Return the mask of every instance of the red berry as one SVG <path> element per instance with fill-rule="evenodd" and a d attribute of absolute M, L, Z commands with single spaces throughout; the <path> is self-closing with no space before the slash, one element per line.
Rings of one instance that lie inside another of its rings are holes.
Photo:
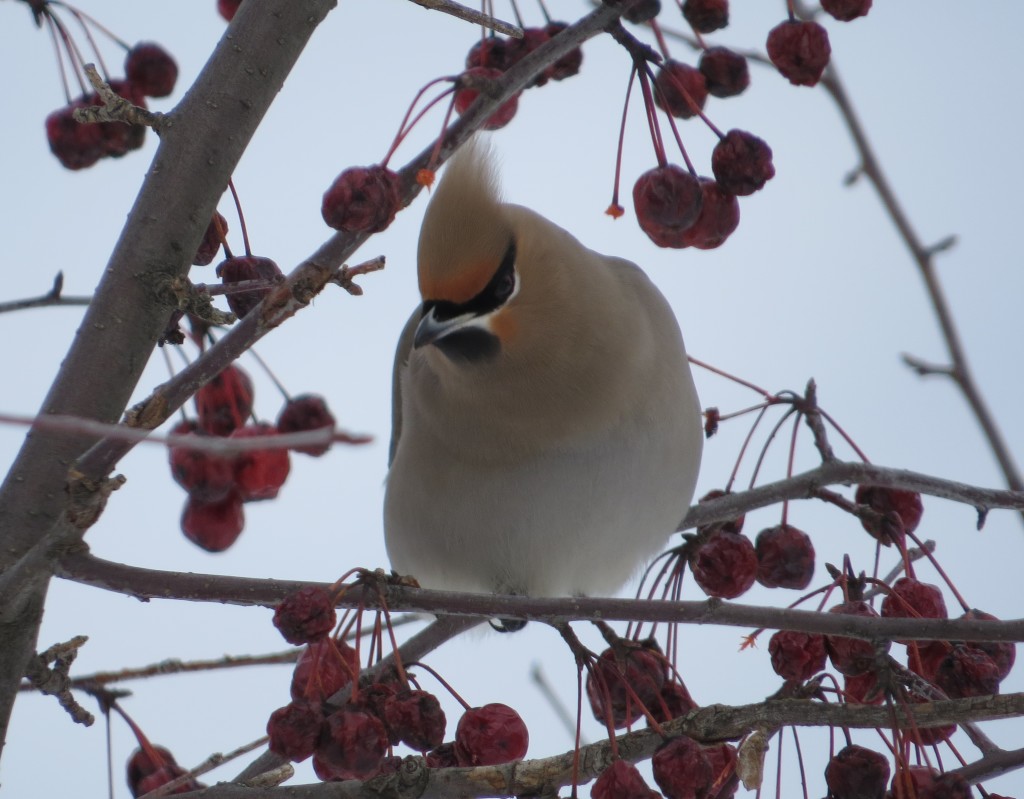
<path fill-rule="evenodd" d="M 328 716 L 324 732 L 316 749 L 316 758 L 330 769 L 333 779 L 367 779 L 378 772 L 388 747 L 388 739 L 384 725 L 379 719 L 367 711 L 348 706 Z"/>
<path fill-rule="evenodd" d="M 690 568 L 699 587 L 708 595 L 732 600 L 744 593 L 754 584 L 758 567 L 757 557 L 752 543 L 743 535 L 719 530 L 697 547 L 690 560 Z"/>
<path fill-rule="evenodd" d="M 729 15 L 728 0 L 687 0 L 683 3 L 682 10 L 683 16 L 692 27 L 700 33 L 709 33 L 727 26 Z"/>
<path fill-rule="evenodd" d="M 773 670 L 785 680 L 804 682 L 823 670 L 826 662 L 826 650 L 824 635 L 784 630 L 780 630 L 773 634 L 769 641 L 768 650 L 770 655 Z"/>
<path fill-rule="evenodd" d="M 534 28 L 528 27 L 523 29 L 523 34 L 522 38 L 508 40 L 508 48 L 509 68 L 516 64 L 539 47 L 548 41 L 550 37 L 545 28 Z M 536 76 L 527 86 L 532 87 L 543 86 L 553 75 L 554 67 L 552 64 Z"/>
<path fill-rule="evenodd" d="M 308 586 L 288 594 L 276 608 L 273 618 L 274 625 L 288 642 L 295 645 L 307 644 L 325 637 L 333 630 L 336 623 L 336 613 L 334 605 L 334 594 L 321 586 Z"/>
<path fill-rule="evenodd" d="M 872 6 L 873 0 L 821 0 L 822 9 L 834 18 L 840 21 L 850 21 L 858 17 L 865 16 Z"/>
<path fill-rule="evenodd" d="M 951 698 L 958 698 L 999 694 L 999 668 L 988 654 L 979 649 L 957 644 L 940 663 L 935 673 L 935 684 Z"/>
<path fill-rule="evenodd" d="M 920 799 L 925 795 L 925 791 L 933 785 L 935 778 L 939 775 L 938 771 L 928 766 L 919 765 L 915 766 L 897 767 L 892 780 L 890 789 L 893 799 Z"/>
<path fill-rule="evenodd" d="M 908 730 L 907 739 L 918 747 L 930 746 L 947 741 L 956 731 L 958 725 L 952 724 L 942 726 L 924 727 L 919 726 L 914 730 Z M 908 691 L 905 696 L 907 702 L 911 704 L 931 703 L 935 697 L 925 697 L 913 691 Z"/>
<path fill-rule="evenodd" d="M 178 765 L 170 751 L 161 746 L 148 744 L 146 747 L 136 749 L 129 758 L 127 765 L 127 781 L 133 797 L 139 797 L 185 774 L 187 770 Z M 197 790 L 206 786 L 192 779 L 170 793 L 179 794 Z"/>
<path fill-rule="evenodd" d="M 623 760 L 615 760 L 598 776 L 591 788 L 591 799 L 660 799 L 660 794 L 647 786 L 635 765 Z"/>
<path fill-rule="evenodd" d="M 828 635 L 826 639 L 826 645 L 830 660 L 835 668 L 845 676 L 858 676 L 874 668 L 876 653 L 875 644 L 869 641 L 842 636 Z M 878 617 L 877 612 L 865 602 L 860 600 L 853 600 L 831 607 L 829 613 L 867 617 Z"/>
<path fill-rule="evenodd" d="M 672 739 L 661 746 L 652 758 L 653 776 L 661 791 L 669 799 L 703 799 L 711 785 L 713 776 L 712 767 L 701 746 L 694 740 L 685 735 Z"/>
<path fill-rule="evenodd" d="M 426 754 L 425 759 L 427 767 L 432 768 L 445 768 L 458 766 L 458 762 L 455 755 L 455 747 L 453 742 L 448 742 L 440 745 L 430 752 Z"/>
<path fill-rule="evenodd" d="M 215 211 L 212 219 L 205 232 L 202 240 L 192 261 L 193 265 L 204 266 L 209 264 L 217 254 L 222 244 L 228 230 L 228 226 L 226 220 L 220 213 Z"/>
<path fill-rule="evenodd" d="M 739 205 L 735 195 L 725 191 L 717 182 L 709 178 L 701 177 L 700 182 L 702 193 L 701 211 L 697 219 L 691 226 L 681 233 L 681 240 L 685 246 L 691 246 L 704 250 L 718 248 L 738 227 L 740 215 Z"/>
<path fill-rule="evenodd" d="M 328 409 L 324 398 L 318 395 L 306 394 L 288 400 L 277 419 L 276 428 L 279 433 L 303 432 L 328 428 L 334 431 L 335 419 Z M 298 452 L 318 457 L 326 453 L 330 447 L 330 442 L 293 448 Z"/>
<path fill-rule="evenodd" d="M 187 773 L 186 769 L 177 765 L 171 765 L 160 768 L 141 779 L 134 788 L 133 796 L 142 796 L 178 778 Z M 169 795 L 184 794 L 200 789 L 203 785 L 193 779 L 168 792 Z"/>
<path fill-rule="evenodd" d="M 328 699 L 351 682 L 359 672 L 358 654 L 345 642 L 327 638 L 311 643 L 300 656 L 296 664 L 290 687 L 292 700 L 306 699 L 313 701 L 322 701 Z"/>
<path fill-rule="evenodd" d="M 216 268 L 216 275 L 221 278 L 222 285 L 227 286 L 245 281 L 278 281 L 283 279 L 283 274 L 276 262 L 269 258 L 249 255 L 231 257 L 221 262 Z M 272 286 L 267 286 L 232 290 L 226 293 L 227 302 L 233 313 L 240 318 L 245 316 L 263 300 L 272 290 Z"/>
<path fill-rule="evenodd" d="M 456 84 L 460 88 L 456 89 L 454 100 L 454 108 L 460 115 L 466 112 L 478 97 L 479 90 L 465 85 L 467 81 L 493 80 L 502 77 L 502 70 L 486 67 L 473 67 L 463 72 L 459 77 Z M 485 122 L 482 127 L 487 130 L 497 130 L 507 125 L 515 115 L 518 107 L 518 94 L 512 97 L 499 107 Z"/>
<path fill-rule="evenodd" d="M 793 84 L 811 86 L 816 85 L 829 62 L 831 50 L 827 32 L 821 25 L 812 21 L 787 20 L 779 24 L 769 32 L 766 45 L 769 58 L 781 74 Z"/>
<path fill-rule="evenodd" d="M 847 702 L 858 704 L 881 705 L 885 699 L 885 693 L 880 688 L 877 674 L 872 671 L 868 671 L 858 676 L 852 677 L 844 676 L 844 694 Z"/>
<path fill-rule="evenodd" d="M 75 108 L 84 106 L 83 102 L 79 101 L 53 111 L 48 115 L 45 121 L 47 140 L 51 151 L 65 168 L 72 170 L 84 169 L 93 165 L 105 154 L 102 133 L 98 125 L 81 123 L 75 120 L 72 115 Z"/>
<path fill-rule="evenodd" d="M 659 698 L 665 683 L 665 669 L 663 659 L 659 654 L 646 647 L 625 645 L 620 661 L 614 648 L 608 648 L 599 656 L 587 678 L 586 691 L 593 714 L 598 721 L 607 723 L 609 718 L 614 728 L 620 729 L 635 723 L 643 714 L 643 706 L 652 709 L 660 706 Z"/>
<path fill-rule="evenodd" d="M 234 487 L 234 456 L 223 456 L 216 453 L 190 448 L 185 444 L 169 448 L 169 462 L 173 479 L 195 499 L 207 503 L 222 500 Z M 197 425 L 195 421 L 189 420 L 178 424 L 172 431 L 172 435 L 200 438 L 195 432 Z"/>
<path fill-rule="evenodd" d="M 290 471 L 290 458 L 287 450 L 279 448 L 268 448 L 241 452 L 235 462 L 235 480 L 242 497 L 245 502 L 272 499 L 277 496 Z M 234 431 L 230 436 L 236 439 L 265 437 L 270 442 L 277 434 L 275 428 L 267 423 L 258 423 L 245 426 Z"/>
<path fill-rule="evenodd" d="M 815 563 L 815 551 L 810 538 L 806 533 L 788 524 L 781 524 L 761 531 L 755 541 L 755 549 L 758 561 L 757 582 L 769 588 L 779 587 L 801 590 L 809 585 L 813 576 Z"/>
<path fill-rule="evenodd" d="M 658 699 L 649 709 L 652 715 L 660 724 L 685 715 L 699 706 L 695 703 L 684 684 L 673 681 L 666 681 L 662 687 Z"/>
<path fill-rule="evenodd" d="M 713 777 L 711 787 L 706 795 L 706 799 L 731 799 L 735 794 L 739 785 L 739 778 L 736 772 L 738 757 L 736 748 L 727 742 L 715 745 L 704 747 L 704 753 L 712 767 Z"/>
<path fill-rule="evenodd" d="M 963 775 L 953 772 L 946 772 L 935 776 L 931 785 L 918 794 L 918 799 L 973 799 L 974 795 L 970 784 Z M 1003 799 L 992 793 L 988 793 L 988 799 Z"/>
<path fill-rule="evenodd" d="M 930 682 L 934 682 L 936 672 L 942 661 L 950 651 L 951 647 L 948 643 L 940 641 L 919 641 L 912 643 L 907 643 L 907 664 L 910 669 Z"/>
<path fill-rule="evenodd" d="M 460 766 L 496 765 L 522 759 L 526 754 L 529 742 L 528 730 L 518 713 L 512 708 L 500 703 L 492 703 L 467 710 L 459 720 L 454 741 L 456 758 Z"/>
<path fill-rule="evenodd" d="M 721 188 L 730 193 L 742 196 L 749 195 L 762 188 L 776 173 L 772 161 L 772 150 L 763 140 L 745 131 L 733 128 L 716 145 L 712 154 L 712 171 Z"/>
<path fill-rule="evenodd" d="M 155 43 L 143 42 L 135 45 L 127 54 L 125 64 L 126 77 L 138 91 L 147 96 L 156 98 L 168 96 L 173 91 L 178 74 L 177 64 L 167 51 Z"/>
<path fill-rule="evenodd" d="M 849 745 L 836 754 L 829 762 L 825 770 L 825 779 L 831 795 L 836 799 L 880 799 L 884 797 L 890 771 L 888 760 L 881 754 L 857 745 Z"/>
<path fill-rule="evenodd" d="M 560 81 L 578 74 L 582 64 L 583 56 L 582 49 L 577 47 L 555 62 L 551 68 L 551 78 L 556 81 Z M 553 38 L 568 27 L 567 23 L 561 22 L 550 22 L 544 27 L 549 38 Z"/>
<path fill-rule="evenodd" d="M 376 164 L 368 167 L 353 167 L 342 172 L 323 195 L 321 210 L 323 219 L 329 227 L 346 232 L 380 232 L 388 227 L 394 219 L 401 205 L 401 183 L 398 175 L 385 167 Z"/>
<path fill-rule="evenodd" d="M 241 498 L 237 492 L 231 492 L 224 498 L 215 502 L 205 503 L 191 496 L 186 502 L 180 522 L 182 531 L 188 539 L 203 549 L 210 552 L 220 552 L 226 550 L 236 541 L 244 527 L 244 514 Z"/>
<path fill-rule="evenodd" d="M 271 715 L 267 724 L 270 751 L 293 762 L 302 762 L 314 753 L 324 720 L 320 702 L 312 702 L 305 700 L 298 700 L 276 710 Z"/>
<path fill-rule="evenodd" d="M 476 42 L 467 54 L 465 64 L 467 69 L 478 67 L 492 68 L 503 72 L 511 66 L 511 59 L 510 40 L 502 37 L 491 35 L 483 38 Z"/>
<path fill-rule="evenodd" d="M 677 117 L 685 119 L 691 118 L 704 107 L 708 92 L 705 77 L 697 68 L 668 58 L 661 66 L 654 81 L 655 89 L 654 99 L 657 105 Z"/>
<path fill-rule="evenodd" d="M 247 373 L 238 366 L 228 366 L 198 390 L 194 398 L 201 430 L 209 435 L 226 436 L 244 425 L 253 408 L 253 384 Z"/>
<path fill-rule="evenodd" d="M 437 699 L 434 695 L 422 690 L 404 690 L 386 699 L 384 706 L 384 716 L 392 741 L 400 741 L 415 750 L 423 752 L 439 747 L 443 743 L 446 724 L 445 715 Z"/>
<path fill-rule="evenodd" d="M 632 23 L 637 24 L 641 24 L 649 21 L 655 18 L 661 12 L 661 4 L 660 0 L 641 0 L 627 9 L 623 14 L 623 18 Z"/>
<path fill-rule="evenodd" d="M 704 50 L 697 67 L 704 77 L 708 93 L 716 97 L 725 98 L 739 95 L 749 86 L 750 80 L 746 58 L 725 47 L 717 46 Z"/>
<path fill-rule="evenodd" d="M 144 142 L 146 130 L 146 126 L 134 124 L 130 125 L 122 122 L 104 122 L 97 124 L 103 140 L 104 154 L 116 158 L 122 157 L 129 152 L 141 148 Z M 128 80 L 111 80 L 108 85 L 118 95 L 135 105 L 143 108 L 147 107 L 144 98 Z M 106 105 L 99 95 L 94 93 L 84 98 L 82 102 L 86 105 Z"/>
<path fill-rule="evenodd" d="M 890 593 L 885 596 L 881 606 L 881 616 L 889 618 L 947 618 L 947 612 L 942 593 L 938 586 L 921 582 L 914 577 L 903 576 L 893 584 Z"/>
<path fill-rule="evenodd" d="M 242 0 L 217 0 L 217 6 L 218 12 L 226 21 L 231 21 L 241 4 Z"/>
<path fill-rule="evenodd" d="M 1008 675 L 1015 663 L 1016 644 L 1009 642 L 970 642 L 967 646 L 981 650 L 991 657 L 997 667 L 1000 681 Z M 993 621 L 999 620 L 994 615 L 975 609 L 970 609 L 960 617 L 965 620 L 978 619 Z"/>
<path fill-rule="evenodd" d="M 902 539 L 903 531 L 911 533 L 915 531 L 923 514 L 923 507 L 919 493 L 900 489 L 860 485 L 855 492 L 856 503 L 868 506 L 884 516 L 895 514 L 899 519 L 883 519 L 880 523 L 861 518 L 861 523 L 865 530 L 884 545 L 888 546 L 897 538 Z"/>
<path fill-rule="evenodd" d="M 656 245 L 663 247 L 679 247 L 686 246 L 682 241 L 682 233 L 695 223 L 700 214 L 703 192 L 699 181 L 695 176 L 675 165 L 658 166 L 646 172 L 639 177 L 633 188 L 634 207 L 640 227 Z"/>
<path fill-rule="evenodd" d="M 698 528 L 698 534 L 709 534 L 712 526 L 725 530 L 729 532 L 738 533 L 742 531 L 746 515 L 742 515 L 737 518 L 722 522 L 715 522 L 710 525 L 703 526 Z M 726 496 L 727 492 L 720 489 L 713 489 L 702 497 L 698 502 L 704 502 Z"/>

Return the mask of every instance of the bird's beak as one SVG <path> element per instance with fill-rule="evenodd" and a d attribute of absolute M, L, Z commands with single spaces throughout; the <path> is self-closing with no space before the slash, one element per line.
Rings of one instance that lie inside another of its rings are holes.
<path fill-rule="evenodd" d="M 438 320 L 435 314 L 435 308 L 431 307 L 421 320 L 416 330 L 412 348 L 417 349 L 431 344 L 463 326 L 468 322 L 475 318 L 472 314 L 463 314 L 446 320 Z"/>

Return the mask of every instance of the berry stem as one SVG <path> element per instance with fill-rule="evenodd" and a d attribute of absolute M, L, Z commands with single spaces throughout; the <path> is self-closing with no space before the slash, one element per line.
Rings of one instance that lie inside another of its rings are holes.
<path fill-rule="evenodd" d="M 972 608 L 963 597 L 937 560 L 934 555 L 912 531 L 905 530 L 905 534 L 916 544 L 918 548 L 925 552 L 925 555 L 936 571 L 949 588 L 965 613 Z"/>
<path fill-rule="evenodd" d="M 660 51 L 664 59 L 668 60 L 670 56 L 669 50 L 661 28 L 655 17 L 649 23 L 657 42 Z"/>
<path fill-rule="evenodd" d="M 70 88 L 68 83 L 63 53 L 60 43 L 60 38 L 58 32 L 59 28 L 51 15 L 48 8 L 44 6 L 44 10 L 47 28 L 50 34 L 58 66 L 58 71 L 67 103 L 71 104 L 71 97 Z"/>
<path fill-rule="evenodd" d="M 667 160 L 661 131 L 657 115 L 657 109 L 654 103 L 649 77 L 650 69 L 646 64 L 636 63 L 637 72 L 644 101 L 645 111 L 658 165 L 663 168 L 667 166 Z M 689 168 L 693 171 L 692 165 L 687 161 Z"/>
<path fill-rule="evenodd" d="M 772 405 L 778 401 L 777 396 L 770 393 L 766 390 L 755 384 L 709 364 L 688 354 L 688 362 L 752 390 L 759 394 Z"/>
<path fill-rule="evenodd" d="M 411 661 L 406 664 L 408 668 L 418 667 L 426 671 L 437 680 L 448 693 L 457 701 L 461 704 L 465 711 L 471 710 L 471 706 L 466 701 L 438 672 L 421 661 Z"/>
<path fill-rule="evenodd" d="M 795 416 L 787 460 L 786 478 L 791 478 L 793 474 L 793 469 L 795 460 L 797 437 L 802 426 L 800 423 L 803 416 L 802 412 L 798 411 Z M 783 501 L 782 508 L 781 523 L 785 526 L 788 522 L 788 517 L 789 499 Z"/>
<path fill-rule="evenodd" d="M 866 464 L 871 463 L 869 459 L 855 442 L 835 420 L 831 415 L 827 413 L 824 409 L 818 408 L 817 410 L 841 436 L 854 451 L 861 460 Z"/>
<path fill-rule="evenodd" d="M 747 434 L 735 461 L 732 471 L 724 489 L 725 493 L 730 493 L 733 485 L 737 477 L 739 468 L 754 434 L 765 415 L 769 405 L 762 406 L 758 415 Z"/>
<path fill-rule="evenodd" d="M 106 66 L 101 53 L 94 39 L 87 23 L 87 20 L 109 36 L 116 42 L 123 44 L 107 30 L 93 19 L 76 8 L 64 4 L 60 4 L 71 13 L 81 28 L 92 50 L 98 64 L 106 81 L 110 83 L 110 74 Z"/>
<path fill-rule="evenodd" d="M 277 377 L 273 371 L 263 358 L 258 354 L 255 348 L 250 348 L 248 352 L 254 358 L 265 373 L 271 380 L 283 396 L 284 400 L 287 402 L 291 400 L 291 396 L 282 383 Z"/>
<path fill-rule="evenodd" d="M 545 20 L 545 24 L 549 24 L 553 21 L 551 17 L 544 1 L 545 0 L 537 0 L 541 13 Z M 573 784 L 575 787 L 575 780 Z M 575 789 L 573 793 L 575 796 Z"/>
<path fill-rule="evenodd" d="M 689 172 L 696 177 L 697 173 L 693 164 L 685 148 L 673 115 L 666 111 L 666 117 L 672 130 L 673 134 Z M 677 88 L 682 91 L 684 95 L 691 107 L 699 112 L 688 92 L 676 81 Z M 659 90 L 656 82 L 653 81 L 653 73 L 648 66 L 646 69 L 648 75 L 654 84 L 654 88 Z M 662 94 L 663 104 L 667 109 L 668 103 Z"/>
<path fill-rule="evenodd" d="M 615 168 L 612 201 L 606 213 L 614 218 L 622 216 L 623 210 L 619 202 L 619 191 L 625 130 L 629 103 L 633 86 L 637 73 L 637 68 L 634 62 L 630 72 L 620 125 Z"/>
<path fill-rule="evenodd" d="M 409 120 L 415 107 L 428 89 L 435 85 L 447 81 L 448 77 L 440 77 L 432 80 L 419 89 L 409 106 L 403 118 L 392 144 L 381 162 L 381 167 L 386 167 L 390 159 L 401 143 L 427 110 L 444 97 L 444 93 L 433 99 L 417 116 L 410 125 Z"/>
<path fill-rule="evenodd" d="M 774 438 L 790 416 L 797 412 L 795 408 L 791 407 L 786 412 L 778 421 L 769 434 L 759 455 L 752 475 L 750 481 L 749 488 L 753 488 L 756 482 L 758 474 L 765 458 L 768 450 Z"/>
<path fill-rule="evenodd" d="M 238 194 L 233 183 L 233 179 L 228 179 L 228 187 L 232 195 L 238 217 L 243 238 L 245 253 L 247 257 L 251 257 L 252 254 L 245 220 Z"/>

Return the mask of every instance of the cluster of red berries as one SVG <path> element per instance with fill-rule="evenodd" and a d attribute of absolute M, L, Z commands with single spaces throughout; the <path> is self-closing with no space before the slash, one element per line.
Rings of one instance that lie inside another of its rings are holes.
<path fill-rule="evenodd" d="M 311 757 L 315 773 L 324 781 L 364 779 L 396 769 L 401 759 L 389 753 L 400 743 L 424 755 L 430 767 L 496 765 L 525 757 L 530 737 L 520 715 L 510 707 L 497 703 L 466 709 L 458 723 L 453 741 L 445 742 L 446 717 L 435 695 L 407 684 L 392 672 L 372 683 L 362 684 L 359 679 L 359 656 L 356 650 L 330 634 L 336 623 L 333 596 L 329 590 L 311 586 L 286 597 L 275 611 L 274 623 L 291 644 L 309 644 L 297 663 L 291 685 L 292 702 L 272 713 L 267 726 L 272 751 L 297 763 Z M 330 702 L 333 696 L 347 687 L 351 693 L 340 707 Z"/>
<path fill-rule="evenodd" d="M 220 552 L 232 546 L 244 527 L 243 503 L 275 498 L 291 470 L 288 449 L 272 447 L 222 455 L 209 449 L 196 449 L 184 443 L 170 448 L 169 457 L 172 476 L 188 493 L 180 527 L 188 539 L 209 552 Z M 301 395 L 287 400 L 275 424 L 247 422 L 252 414 L 254 395 L 251 379 L 240 367 L 229 366 L 199 390 L 194 397 L 198 418 L 181 421 L 172 431 L 174 435 L 201 438 L 219 437 L 232 439 L 259 438 L 271 443 L 277 434 L 334 428 L 335 421 L 321 396 Z M 330 445 L 297 448 L 301 452 L 315 456 L 323 455 Z"/>
<path fill-rule="evenodd" d="M 119 122 L 81 123 L 74 119 L 74 111 L 79 108 L 106 105 L 95 92 L 86 94 L 49 114 L 45 122 L 47 138 L 51 150 L 65 168 L 76 170 L 89 167 L 104 157 L 120 157 L 143 146 L 145 135 L 145 126 Z M 146 108 L 145 97 L 159 98 L 169 95 L 173 90 L 178 72 L 176 62 L 163 48 L 153 43 L 139 43 L 129 50 L 125 62 L 125 79 L 107 81 L 113 91 L 136 106 Z"/>
<path fill-rule="evenodd" d="M 615 760 L 600 774 L 591 789 L 593 799 L 658 799 L 662 796 L 672 799 L 730 799 L 737 791 L 739 780 L 736 770 L 737 754 L 734 747 L 727 743 L 705 746 L 686 736 L 678 736 L 664 743 L 652 758 L 653 775 L 661 793 L 649 788 L 636 766 L 624 760 Z"/>

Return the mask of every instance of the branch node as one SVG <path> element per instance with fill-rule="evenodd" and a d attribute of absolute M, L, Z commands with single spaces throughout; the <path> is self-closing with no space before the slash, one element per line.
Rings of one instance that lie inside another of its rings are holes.
<path fill-rule="evenodd" d="M 84 531 L 93 525 L 102 513 L 111 493 L 121 487 L 127 480 L 122 474 L 96 481 L 88 477 L 73 466 L 69 471 L 66 489 L 69 496 L 69 505 L 66 512 L 69 523 L 76 529 Z"/>
<path fill-rule="evenodd" d="M 929 246 L 924 249 L 924 254 L 929 258 L 935 255 L 946 251 L 954 247 L 958 243 L 958 238 L 956 234 L 950 234 Z"/>
<path fill-rule="evenodd" d="M 88 106 L 81 108 L 76 108 L 73 113 L 73 118 L 80 123 L 95 123 L 118 122 L 149 127 L 158 133 L 165 126 L 165 114 L 153 112 L 135 105 L 115 92 L 99 74 L 94 64 L 84 64 L 84 69 L 90 82 L 105 105 Z"/>
<path fill-rule="evenodd" d="M 91 726 L 95 720 L 94 716 L 83 708 L 71 695 L 69 671 L 80 649 L 88 640 L 88 636 L 78 635 L 66 642 L 53 645 L 43 652 L 35 655 L 29 660 L 25 675 L 42 694 L 55 696 L 60 704 L 69 714 L 75 723 Z M 50 669 L 50 662 L 55 665 Z"/>
<path fill-rule="evenodd" d="M 354 296 L 362 296 L 363 288 L 354 282 L 354 278 L 361 275 L 373 273 L 384 269 L 386 264 L 385 256 L 381 255 L 350 268 L 346 263 L 337 269 L 328 281 L 336 284 Z"/>
<path fill-rule="evenodd" d="M 908 353 L 901 353 L 901 359 L 905 364 L 920 376 L 925 377 L 935 375 L 943 376 L 955 379 L 956 373 L 953 366 L 930 363 Z"/>

